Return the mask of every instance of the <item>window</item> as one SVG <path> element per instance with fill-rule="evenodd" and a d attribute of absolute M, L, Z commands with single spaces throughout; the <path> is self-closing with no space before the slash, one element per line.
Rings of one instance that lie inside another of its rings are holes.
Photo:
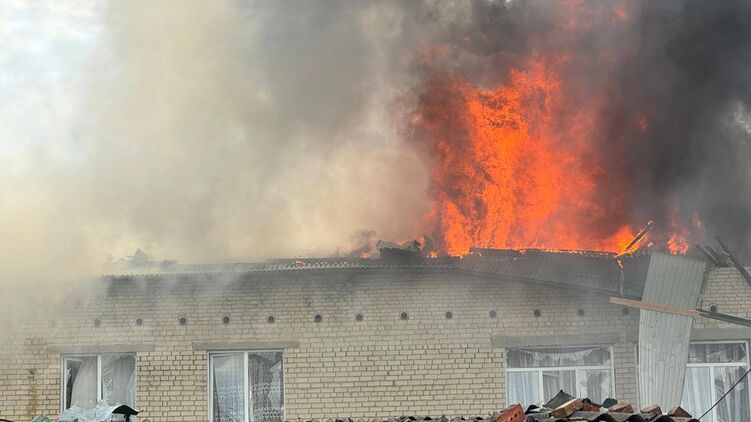
<path fill-rule="evenodd" d="M 62 411 L 74 405 L 86 408 L 95 406 L 99 400 L 104 400 L 111 405 L 124 404 L 134 407 L 136 390 L 135 381 L 136 373 L 135 366 L 135 356 L 131 354 L 105 354 L 101 355 L 85 355 L 63 356 L 62 393 Z"/>
<path fill-rule="evenodd" d="M 690 343 L 686 375 L 684 385 L 682 401 L 682 407 L 697 417 L 705 412 L 743 376 L 748 369 L 747 343 L 743 342 L 728 342 L 722 343 L 710 342 Z M 749 387 L 748 378 L 745 378 L 735 389 L 706 416 L 702 418 L 702 422 L 723 422 L 746 421 L 751 420 L 749 412 Z"/>
<path fill-rule="evenodd" d="M 534 348 L 508 349 L 507 354 L 507 400 L 509 404 L 518 403 L 528 405 L 546 402 L 561 390 L 578 397 L 589 397 L 593 402 L 600 403 L 612 395 L 612 363 L 610 346 L 586 346 L 584 347 Z"/>
<path fill-rule="evenodd" d="M 210 419 L 214 422 L 283 422 L 284 416 L 283 353 L 279 351 L 261 351 L 257 352 L 226 352 L 209 354 L 209 385 Z"/>

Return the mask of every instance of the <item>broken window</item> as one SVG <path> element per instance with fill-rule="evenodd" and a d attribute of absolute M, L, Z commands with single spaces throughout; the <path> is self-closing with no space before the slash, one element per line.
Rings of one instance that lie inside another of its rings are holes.
<path fill-rule="evenodd" d="M 706 411 L 742 377 L 748 369 L 747 346 L 745 342 L 705 342 L 703 343 L 691 343 L 689 347 L 689 354 L 683 392 L 682 407 L 694 415 L 701 415 Z M 751 420 L 749 413 L 749 380 L 745 378 L 708 414 L 701 421 L 720 422 L 742 421 Z"/>
<path fill-rule="evenodd" d="M 283 355 L 281 351 L 262 351 L 260 352 L 242 352 L 210 353 L 209 358 L 210 382 L 210 405 L 213 422 L 283 422 L 284 415 Z"/>
<path fill-rule="evenodd" d="M 600 404 L 605 398 L 610 397 L 613 389 L 611 351 L 609 346 L 583 346 L 581 347 L 531 348 L 508 349 L 507 354 L 507 400 L 509 404 L 520 403 L 526 405 L 546 402 L 561 390 L 578 397 L 587 397 Z"/>
<path fill-rule="evenodd" d="M 136 374 L 135 365 L 135 356 L 131 354 L 105 354 L 101 355 L 85 355 L 63 356 L 62 411 L 76 405 L 85 408 L 93 407 L 101 400 L 105 400 L 109 405 L 125 404 L 131 407 L 135 407 L 135 378 Z"/>

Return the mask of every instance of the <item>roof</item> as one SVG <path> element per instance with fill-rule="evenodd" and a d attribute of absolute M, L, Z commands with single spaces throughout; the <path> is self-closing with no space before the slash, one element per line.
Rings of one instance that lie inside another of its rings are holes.
<path fill-rule="evenodd" d="M 263 272 L 273 272 L 319 270 L 370 269 L 455 269 L 458 258 L 453 257 L 414 260 L 410 262 L 397 262 L 379 259 L 353 258 L 301 258 L 268 260 L 263 262 L 245 263 L 180 264 L 174 261 L 153 261 L 138 264 L 127 262 L 122 262 L 111 265 L 105 272 L 104 277 L 148 276 L 194 274 L 229 274 Z"/>
<path fill-rule="evenodd" d="M 471 273 L 530 281 L 560 284 L 611 293 L 620 293 L 621 285 L 621 274 L 623 274 L 623 293 L 627 296 L 640 297 L 642 292 L 650 255 L 644 253 L 632 254 L 619 257 L 613 253 L 601 252 L 533 249 L 512 250 L 506 249 L 483 249 L 473 248 L 469 254 L 459 261 L 458 268 Z"/>
<path fill-rule="evenodd" d="M 122 261 L 111 265 L 105 272 L 104 278 L 163 276 L 170 275 L 226 274 L 289 272 L 319 270 L 362 270 L 401 269 L 425 271 L 453 271 L 491 279 L 559 285 L 637 298 L 641 297 L 651 254 L 647 251 L 620 256 L 606 252 L 529 249 L 480 249 L 474 248 L 466 256 L 456 257 L 422 258 L 417 255 L 401 254 L 379 259 L 365 258 L 299 258 L 267 260 L 263 262 L 198 264 L 181 264 L 174 261 L 156 261 L 140 260 Z"/>

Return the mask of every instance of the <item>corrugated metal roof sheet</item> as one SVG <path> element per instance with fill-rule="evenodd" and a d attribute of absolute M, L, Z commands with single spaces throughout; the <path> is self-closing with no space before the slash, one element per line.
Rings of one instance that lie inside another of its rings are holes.
<path fill-rule="evenodd" d="M 639 393 L 641 403 L 657 403 L 664 407 L 671 407 L 679 405 L 681 400 L 692 321 L 692 317 L 647 310 L 641 310 L 640 315 L 639 344 Z M 706 270 L 706 262 L 686 257 L 655 252 L 651 256 L 642 301 L 684 308 L 695 309 Z"/>
<path fill-rule="evenodd" d="M 519 250 L 473 249 L 471 253 L 460 260 L 458 264 L 459 269 L 470 272 L 524 280 L 561 284 L 619 294 L 621 282 L 621 269 L 614 253 L 579 251 L 557 251 L 533 249 Z M 624 295 L 635 297 L 640 297 L 648 261 L 648 255 L 638 254 L 622 257 Z"/>
<path fill-rule="evenodd" d="M 311 259 L 282 259 L 256 263 L 228 263 L 206 264 L 179 264 L 173 261 L 153 262 L 142 264 L 122 263 L 113 265 L 106 270 L 104 277 L 147 276 L 190 274 L 211 274 L 288 271 L 354 269 L 456 269 L 455 261 L 459 258 L 445 258 L 425 259 L 410 263 L 399 263 L 373 259 L 321 258 L 313 258 Z"/>

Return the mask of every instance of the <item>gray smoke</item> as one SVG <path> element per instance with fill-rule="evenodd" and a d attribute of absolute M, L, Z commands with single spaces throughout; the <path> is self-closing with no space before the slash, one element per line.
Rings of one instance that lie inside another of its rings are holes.
<path fill-rule="evenodd" d="M 399 241 L 420 237 L 429 203 L 429 155 L 415 143 L 410 120 L 420 104 L 424 79 L 434 72 L 459 74 L 481 87 L 497 87 L 528 56 L 564 50 L 571 53 L 565 79 L 578 95 L 571 103 L 589 101 L 591 93 L 607 86 L 609 98 L 597 121 L 602 133 L 599 148 L 612 170 L 600 182 L 608 218 L 592 227 L 627 221 L 639 225 L 652 218 L 659 225 L 669 219 L 668 197 L 675 196 L 687 220 L 696 211 L 709 232 L 722 234 L 738 250 L 749 251 L 751 191 L 749 187 L 749 78 L 751 5 L 743 1 L 589 2 L 572 8 L 565 2 L 476 1 L 472 2 L 249 2 L 229 0 L 216 2 L 140 1 L 108 3 L 76 18 L 87 49 L 70 47 L 56 54 L 83 62 L 74 73 L 54 70 L 62 76 L 41 80 L 42 70 L 32 69 L 22 84 L 24 95 L 12 97 L 0 116 L 0 132 L 7 164 L 0 169 L 0 272 L 5 290 L 34 279 L 42 289 L 101 271 L 101 263 L 127 255 L 140 246 L 154 257 L 193 262 L 250 260 L 277 256 L 344 255 L 356 247 L 362 233 L 377 232 L 379 237 Z M 10 60 L 0 53 L 0 83 L 11 79 L 28 50 L 18 48 Z M 448 60 L 425 66 L 422 52 L 438 46 L 450 48 Z M 651 117 L 647 132 L 636 131 L 631 118 L 641 112 Z M 68 10 L 54 1 L 50 28 Z M 613 14 L 618 5 L 625 7 L 629 18 L 620 22 Z M 625 200 L 612 207 L 607 193 L 615 191 Z M 562 31 L 570 23 L 587 26 L 583 31 Z"/>

